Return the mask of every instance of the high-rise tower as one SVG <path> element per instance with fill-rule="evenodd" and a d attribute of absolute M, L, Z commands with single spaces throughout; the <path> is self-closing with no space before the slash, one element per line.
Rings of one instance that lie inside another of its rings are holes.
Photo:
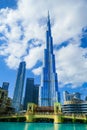
<path fill-rule="evenodd" d="M 34 78 L 27 78 L 26 83 L 25 93 L 24 102 L 24 107 L 25 111 L 27 108 L 27 104 L 30 103 L 34 103 L 38 105 L 38 97 L 39 89 L 39 85 L 35 85 L 34 82 Z"/>
<path fill-rule="evenodd" d="M 53 39 L 51 34 L 51 30 L 50 17 L 48 12 L 47 28 L 46 35 L 46 49 L 44 51 L 44 63 L 42 72 L 41 83 L 39 94 L 39 105 L 42 106 L 53 106 L 55 102 L 58 102 L 58 96 L 59 98 L 58 94 L 59 96 L 58 91 L 58 84 L 57 75 L 55 67 L 55 55 L 53 53 Z"/>
<path fill-rule="evenodd" d="M 3 82 L 2 88 L 6 90 L 7 91 L 8 91 L 9 83 L 7 82 Z"/>
<path fill-rule="evenodd" d="M 25 72 L 26 63 L 24 61 L 20 63 L 18 70 L 16 81 L 14 92 L 12 105 L 16 112 L 20 111 L 21 103 L 22 101 L 23 89 L 24 84 Z"/>

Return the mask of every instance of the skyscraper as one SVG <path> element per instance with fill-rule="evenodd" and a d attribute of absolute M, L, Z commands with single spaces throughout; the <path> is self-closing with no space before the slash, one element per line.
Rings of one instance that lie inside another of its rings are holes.
<path fill-rule="evenodd" d="M 20 63 L 18 70 L 16 81 L 14 92 L 12 105 L 15 109 L 16 112 L 20 111 L 20 108 L 22 100 L 23 91 L 24 81 L 25 75 L 26 63 L 24 61 Z"/>
<path fill-rule="evenodd" d="M 63 92 L 64 101 L 66 102 L 67 101 L 71 101 L 76 99 L 77 100 L 81 100 L 81 94 L 79 92 L 71 93 L 70 93 L 66 91 Z"/>
<path fill-rule="evenodd" d="M 44 51 L 44 63 L 42 72 L 41 83 L 39 94 L 39 105 L 42 106 L 53 106 L 56 101 L 57 103 L 59 98 L 58 89 L 58 84 L 57 75 L 55 67 L 55 55 L 53 53 L 53 39 L 51 34 L 51 30 L 50 17 L 48 12 L 47 28 L 46 35 L 46 49 Z"/>
<path fill-rule="evenodd" d="M 39 85 L 34 85 L 34 78 L 27 78 L 26 85 L 25 93 L 24 102 L 24 108 L 26 111 L 27 107 L 28 102 L 29 103 L 33 103 L 38 104 L 38 97 L 39 89 Z"/>
<path fill-rule="evenodd" d="M 6 90 L 7 91 L 8 91 L 9 83 L 7 82 L 3 82 L 2 88 Z"/>
<path fill-rule="evenodd" d="M 34 103 L 38 105 L 39 92 L 39 87 L 40 85 L 39 84 L 35 84 L 34 87 L 34 96 L 33 97 Z"/>

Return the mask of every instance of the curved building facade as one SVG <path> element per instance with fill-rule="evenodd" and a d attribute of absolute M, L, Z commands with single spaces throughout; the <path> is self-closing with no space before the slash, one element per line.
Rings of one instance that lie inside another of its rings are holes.
<path fill-rule="evenodd" d="M 78 103 L 68 104 L 70 103 L 62 105 L 62 109 L 63 113 L 69 114 L 68 113 L 74 114 L 72 113 L 77 114 L 87 114 L 87 101 L 82 102 Z"/>
<path fill-rule="evenodd" d="M 15 108 L 16 113 L 17 112 L 20 111 L 21 104 L 22 100 L 23 91 L 24 83 L 25 73 L 26 67 L 26 63 L 25 62 L 21 62 L 19 66 L 17 75 L 15 87 L 14 92 L 12 104 L 13 108 Z"/>

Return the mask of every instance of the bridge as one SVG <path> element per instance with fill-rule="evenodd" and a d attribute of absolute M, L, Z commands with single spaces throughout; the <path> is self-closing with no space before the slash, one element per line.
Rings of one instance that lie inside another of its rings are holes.
<path fill-rule="evenodd" d="M 78 122 L 87 123 L 87 115 L 81 114 L 72 114 L 70 115 L 63 115 L 62 117 L 65 121 L 69 120 L 73 122 L 73 123 Z"/>
<path fill-rule="evenodd" d="M 0 116 L 0 121 L 7 122 L 25 122 L 26 121 L 26 117 L 23 113 L 23 115 L 17 115 L 13 114 L 15 115 L 6 115 Z"/>
<path fill-rule="evenodd" d="M 51 122 L 49 121 L 56 123 L 70 122 L 74 123 L 76 122 L 80 122 L 87 123 L 87 115 L 77 114 L 73 114 L 69 115 L 71 114 L 66 115 L 61 112 L 61 108 L 59 103 L 58 105 L 58 103 L 54 105 L 54 108 L 51 108 L 50 106 L 49 110 L 46 108 L 45 107 L 41 108 L 36 106 L 35 104 L 30 103 L 29 105 L 28 103 L 28 108 L 26 113 L 16 114 L 14 115 L 0 116 L 0 121 L 12 121 L 13 123 L 13 121 L 17 122 L 15 121 L 20 122 L 44 122 L 42 121 Z M 44 108 L 44 112 L 43 109 L 43 108 Z"/>
<path fill-rule="evenodd" d="M 28 123 L 33 122 L 41 122 L 45 121 L 46 122 L 51 122 L 49 121 L 56 123 L 73 122 L 71 123 L 80 122 L 87 123 L 87 116 L 85 115 L 79 115 L 81 116 L 77 115 L 73 115 L 75 114 L 70 115 L 56 114 L 52 113 L 54 114 L 49 113 L 45 113 L 41 114 L 42 113 L 26 114 L 28 113 L 21 115 L 14 115 L 4 116 L 0 116 L 0 121 L 3 121 L 10 122 L 8 121 L 13 122 L 30 122 Z"/>
<path fill-rule="evenodd" d="M 76 122 L 87 123 L 87 116 L 85 115 L 80 115 L 82 116 L 71 114 L 73 115 L 69 115 L 57 114 L 49 114 L 49 115 L 45 113 L 43 114 L 36 113 L 32 115 L 26 115 L 26 122 L 35 122 L 40 120 L 41 121 L 42 120 L 43 122 L 43 119 L 46 119 L 46 122 L 48 118 L 48 123 L 51 119 L 53 121 L 51 122 L 58 123 L 70 122 L 75 123 Z"/>

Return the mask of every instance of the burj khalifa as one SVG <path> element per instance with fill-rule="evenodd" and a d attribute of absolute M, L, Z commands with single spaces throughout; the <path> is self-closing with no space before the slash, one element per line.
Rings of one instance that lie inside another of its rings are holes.
<path fill-rule="evenodd" d="M 44 60 L 42 72 L 41 79 L 41 85 L 39 91 L 39 106 L 53 106 L 55 102 L 58 102 L 59 100 L 58 84 L 58 80 L 55 66 L 55 56 L 53 52 L 53 40 L 51 32 L 51 26 L 49 13 L 48 12 L 47 24 L 46 39 L 46 49 L 44 49 Z"/>

